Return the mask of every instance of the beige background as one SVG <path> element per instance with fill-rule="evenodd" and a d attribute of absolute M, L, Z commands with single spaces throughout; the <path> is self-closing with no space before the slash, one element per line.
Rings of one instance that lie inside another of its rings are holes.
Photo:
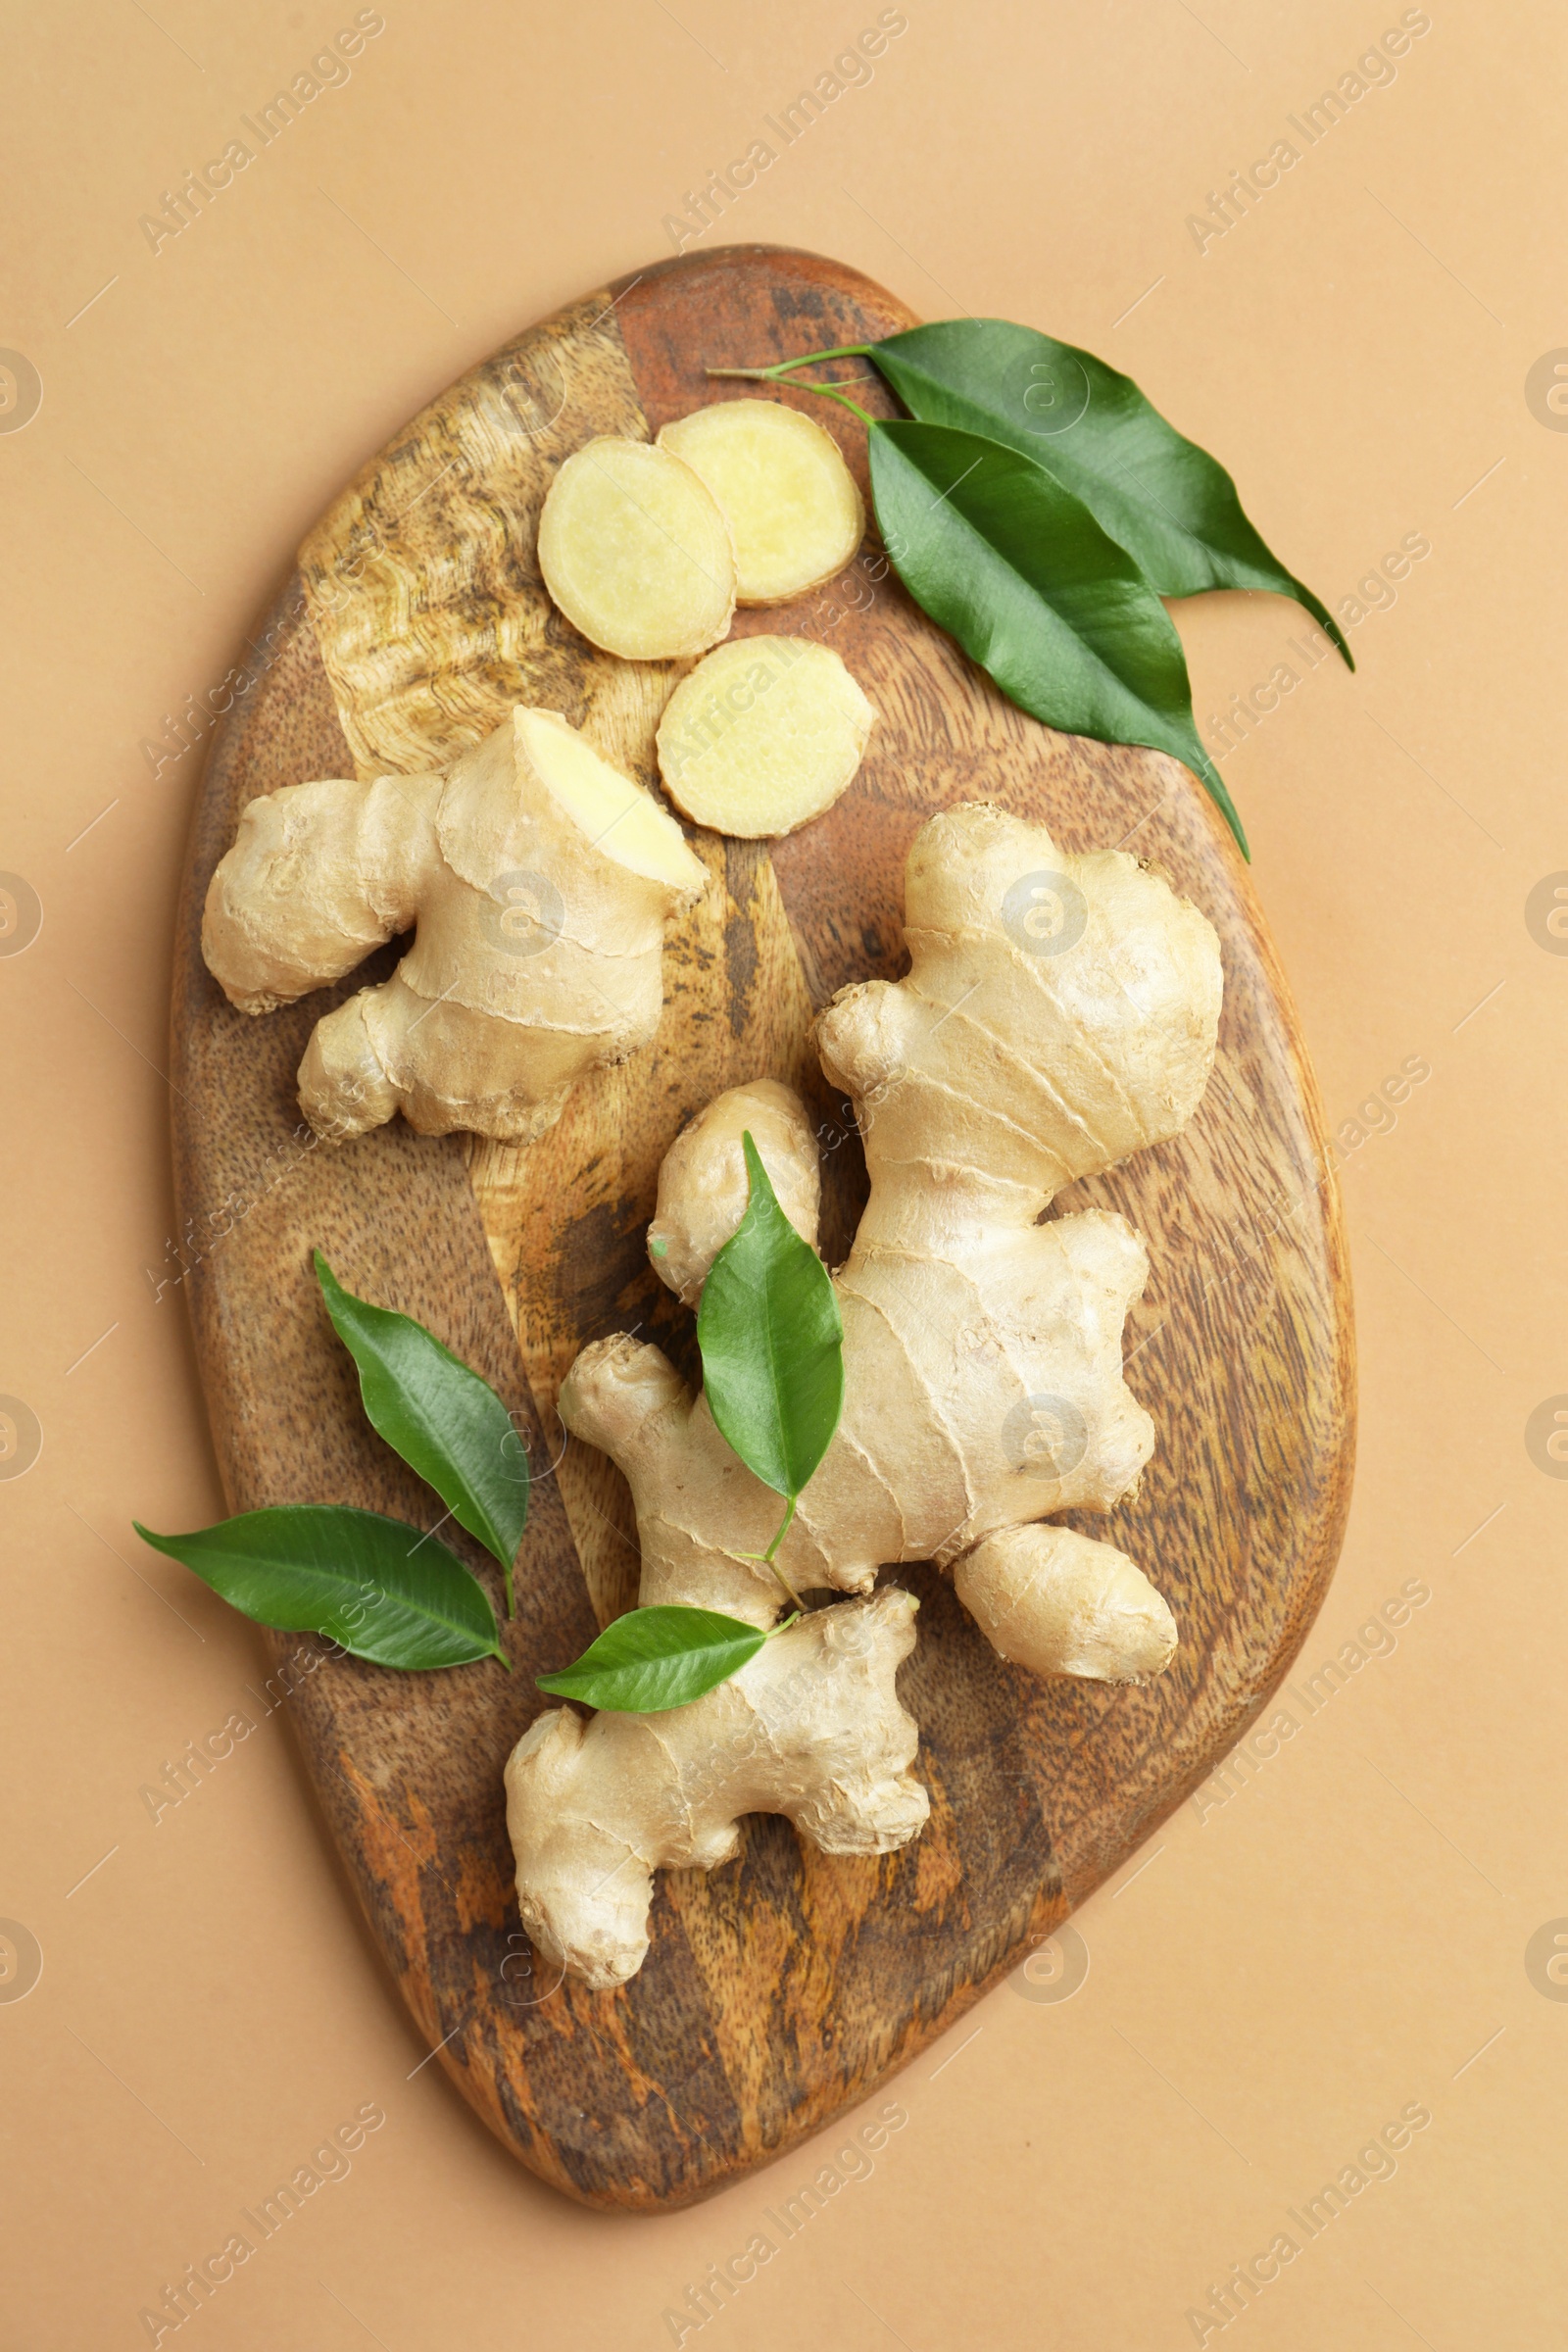
<path fill-rule="evenodd" d="M 1258 206 L 1200 253 L 1186 220 L 1402 16 L 1391 0 L 1125 0 L 1108 7 L 907 0 L 908 28 L 708 237 L 769 238 L 842 256 L 936 318 L 969 310 L 1035 322 L 1106 355 L 1234 469 L 1264 534 L 1336 606 L 1408 533 L 1432 547 L 1351 634 L 1360 673 L 1315 667 L 1225 760 L 1345 1154 L 1363 1368 L 1360 1474 L 1344 1564 L 1300 1665 L 1312 1674 L 1412 1578 L 1431 1595 L 1282 1744 L 1182 1812 L 1076 1922 L 1093 1966 L 1068 2001 L 997 1993 L 895 2086 L 908 2122 L 701 2336 L 720 2352 L 1190 2344 L 1203 2300 L 1408 2104 L 1432 2122 L 1223 2331 L 1261 2352 L 1558 2345 L 1566 2313 L 1560 2176 L 1568 2009 L 1545 1962 L 1568 1901 L 1561 1701 L 1563 1471 L 1526 1423 L 1568 1385 L 1562 1205 L 1564 950 L 1529 895 L 1568 864 L 1558 687 L 1567 440 L 1531 368 L 1564 345 L 1561 12 L 1434 0 L 1430 30 Z M 8 2149 L 4 2352 L 103 2352 L 148 2340 L 137 2314 L 365 2101 L 387 2125 L 179 2333 L 218 2352 L 661 2345 L 664 2311 L 812 2172 L 815 2149 L 682 2217 L 602 2219 L 567 2205 L 499 2151 L 424 2054 L 340 1889 L 277 1718 L 155 1827 L 138 1790 L 240 1702 L 261 1655 L 250 1630 L 127 1527 L 197 1525 L 220 1510 L 178 1292 L 154 1293 L 172 1232 L 164 1049 L 172 914 L 199 752 L 153 772 L 139 745 L 224 672 L 326 498 L 414 409 L 522 322 L 670 249 L 664 219 L 878 14 L 849 1 L 644 0 L 618 8 L 394 1 L 355 67 L 179 236 L 151 252 L 137 220 L 353 18 L 349 6 L 103 0 L 7 13 L 7 270 L 0 337 L 40 371 L 42 409 L 0 440 L 6 680 L 0 864 L 38 893 L 42 932 L 0 965 L 6 1066 L 3 1389 L 39 1417 L 42 1457 L 2 1486 L 7 1822 L 0 1911 L 38 1939 L 42 1980 L 0 2009 Z M 1290 661 L 1301 616 L 1279 601 L 1216 597 L 1179 611 L 1203 720 Z M 1356 1116 L 1409 1058 L 1431 1077 Z M 0 1945 L 0 1993 L 27 1981 L 15 1936 Z"/>

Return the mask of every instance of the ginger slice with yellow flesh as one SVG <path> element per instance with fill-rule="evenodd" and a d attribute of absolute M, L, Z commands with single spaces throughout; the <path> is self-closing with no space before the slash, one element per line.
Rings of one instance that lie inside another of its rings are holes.
<path fill-rule="evenodd" d="M 612 436 L 592 439 L 564 462 L 544 501 L 538 527 L 538 557 L 546 587 L 562 613 L 593 644 L 623 659 L 646 661 L 698 656 L 726 636 L 735 608 L 735 559 L 726 520 L 703 480 L 670 450 Z"/>
<path fill-rule="evenodd" d="M 860 494 L 836 441 L 815 418 L 770 400 L 743 399 L 710 404 L 663 427 L 657 444 L 680 457 L 705 481 L 728 522 L 736 553 L 737 600 L 744 607 L 790 602 L 834 576 L 852 560 L 863 536 L 865 519 Z"/>
<path fill-rule="evenodd" d="M 734 640 L 709 655 L 673 692 L 660 724 L 658 742 L 661 775 L 673 802 L 695 822 L 729 835 L 752 838 L 784 836 L 827 810 L 853 781 L 876 718 L 874 709 L 835 652 L 811 640 L 797 637 L 761 636 Z"/>

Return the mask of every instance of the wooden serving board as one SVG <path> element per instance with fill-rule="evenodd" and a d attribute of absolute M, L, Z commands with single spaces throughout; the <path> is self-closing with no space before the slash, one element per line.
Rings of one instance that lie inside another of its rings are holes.
<path fill-rule="evenodd" d="M 556 707 L 651 784 L 654 723 L 683 664 L 626 666 L 589 649 L 548 604 L 534 559 L 535 518 L 554 468 L 594 432 L 640 435 L 734 387 L 702 372 L 877 337 L 913 321 L 887 293 L 838 265 L 779 248 L 736 247 L 652 269 L 526 331 L 432 404 L 361 473 L 305 542 L 298 570 L 260 634 L 205 775 L 185 877 L 173 985 L 174 1140 L 184 1272 L 217 1452 L 231 1508 L 335 1499 L 434 1525 L 435 1500 L 369 1431 L 309 1269 L 318 1246 L 352 1289 L 419 1317 L 501 1391 L 526 1435 L 538 1484 L 507 1643 L 515 1665 L 406 1676 L 346 1659 L 294 1675 L 293 1715 L 322 1811 L 383 1954 L 440 2062 L 499 2137 L 541 2177 L 587 2204 L 650 2211 L 692 2201 L 787 2149 L 915 2056 L 1086 1897 L 1226 1753 L 1284 1674 L 1320 1602 L 1342 1539 L 1352 1448 L 1352 1340 L 1343 1235 L 1313 1079 L 1246 872 L 1195 779 L 1167 757 L 1057 736 L 1021 713 L 913 607 L 868 542 L 855 567 L 787 617 L 837 648 L 880 713 L 860 776 L 831 814 L 772 848 L 694 833 L 711 887 L 666 950 L 663 1026 L 650 1051 L 577 1088 L 558 1128 L 527 1150 L 415 1137 L 400 1121 L 339 1150 L 312 1144 L 292 1078 L 314 1021 L 393 958 L 261 1020 L 231 1010 L 200 960 L 205 887 L 250 797 L 304 778 L 425 769 L 486 734 L 516 700 Z M 1064 849 L 1123 844 L 1157 861 L 1217 926 L 1227 980 L 1219 1057 L 1203 1105 L 1186 1136 L 1061 1199 L 1122 1209 L 1149 1239 L 1152 1280 L 1127 1330 L 1130 1383 L 1154 1415 L 1159 1445 L 1135 1502 L 1085 1527 L 1130 1551 L 1172 1602 L 1183 1638 L 1174 1667 L 1149 1690 L 1039 1681 L 999 1661 L 933 1570 L 900 1570 L 924 1605 L 900 1692 L 919 1723 L 931 1824 L 914 1845 L 882 1859 L 826 1859 L 776 1817 L 751 1819 L 738 1865 L 660 1879 L 648 1963 L 622 1991 L 594 1995 L 536 1967 L 519 1927 L 502 1804 L 504 1759 L 542 1703 L 533 1676 L 566 1661 L 635 1593 L 637 1558 L 627 1492 L 606 1461 L 564 1438 L 554 1396 L 577 1348 L 607 1331 L 640 1329 L 692 1368 L 691 1321 L 650 1274 L 643 1247 L 660 1157 L 686 1119 L 725 1086 L 769 1073 L 802 1085 L 822 1122 L 828 1259 L 844 1254 L 865 1193 L 858 1141 L 806 1045 L 809 1013 L 845 982 L 901 971 L 902 863 L 928 812 L 981 797 L 1047 823 Z M 801 392 L 778 395 L 828 418 L 865 485 L 862 430 Z M 443 1533 L 496 1591 L 494 1566 L 450 1524 Z M 278 1636 L 275 1650 L 311 1661 L 319 1644 Z M 894 413 L 875 381 L 862 403 Z"/>

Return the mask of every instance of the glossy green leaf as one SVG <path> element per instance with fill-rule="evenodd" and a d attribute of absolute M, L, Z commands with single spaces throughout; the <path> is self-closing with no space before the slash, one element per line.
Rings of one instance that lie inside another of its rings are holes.
<path fill-rule="evenodd" d="M 505 1572 L 509 1615 L 513 1610 L 512 1569 L 527 1519 L 529 1489 L 528 1459 L 506 1406 L 493 1390 L 415 1319 L 370 1303 L 345 1290 L 318 1251 L 315 1253 L 316 1270 L 333 1325 L 357 1363 L 366 1414 L 377 1432 L 443 1499 L 458 1522 L 495 1556 Z"/>
<path fill-rule="evenodd" d="M 1003 443 L 1035 459 L 1086 504 L 1105 531 L 1132 556 L 1157 593 L 1175 597 L 1212 589 L 1267 590 L 1295 600 L 1308 610 L 1354 667 L 1344 634 L 1323 603 L 1274 556 L 1244 511 L 1233 478 L 1213 458 L 1175 429 L 1132 381 L 1087 351 L 1006 320 L 949 320 L 911 329 L 867 348 L 869 356 L 916 419 L 956 427 Z"/>
<path fill-rule="evenodd" d="M 490 1655 L 505 1659 L 490 1599 L 467 1568 L 434 1539 L 391 1518 L 348 1506 L 305 1504 L 264 1508 L 186 1535 L 161 1536 L 134 1522 L 138 1534 L 152 1546 L 186 1565 L 245 1616 L 276 1630 L 317 1632 L 359 1656 L 391 1668 L 433 1669 L 463 1664 Z"/>
<path fill-rule="evenodd" d="M 746 1465 L 773 1491 L 792 1498 L 800 1494 L 825 1453 L 838 1424 L 843 1402 L 842 1324 L 830 1278 L 820 1259 L 784 1215 L 749 1132 L 743 1140 L 750 1184 L 748 1206 L 741 1224 L 715 1259 L 705 1284 L 698 1321 L 705 1395 L 715 1425 Z"/>
<path fill-rule="evenodd" d="M 728 1679 L 761 1648 L 766 1636 L 763 1630 L 723 1614 L 686 1605 L 657 1605 L 633 1610 L 612 1622 L 572 1665 L 557 1673 L 536 1678 L 541 1690 L 605 1710 L 654 1713 L 688 1703 Z"/>
<path fill-rule="evenodd" d="M 1246 837 L 1220 774 L 1197 733 L 1183 648 L 1169 615 L 1128 553 L 1106 534 L 1085 504 L 1038 463 L 993 440 L 942 424 L 897 421 L 875 423 L 869 434 L 870 470 L 878 521 L 894 564 L 915 599 L 1021 707 L 1052 727 L 1112 743 L 1142 744 L 1172 754 L 1196 772 L 1218 806 L 1246 854 Z"/>

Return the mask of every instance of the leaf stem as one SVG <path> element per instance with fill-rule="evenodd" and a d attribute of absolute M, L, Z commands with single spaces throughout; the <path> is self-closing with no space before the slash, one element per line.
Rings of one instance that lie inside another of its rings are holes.
<path fill-rule="evenodd" d="M 780 381 L 794 371 L 808 366 L 849 356 L 870 356 L 873 347 L 865 345 L 840 347 L 810 354 L 761 368 L 707 368 L 708 376 L 761 381 Z M 859 421 L 869 427 L 875 420 L 834 386 L 804 382 L 796 387 L 833 400 L 850 411 Z"/>
<path fill-rule="evenodd" d="M 795 1516 L 798 1495 L 789 1495 L 784 1517 L 766 1551 L 762 1554 L 743 1553 L 732 1555 L 768 1566 L 771 1572 L 793 1604 L 798 1615 L 807 1614 L 805 1604 L 777 1564 L 775 1555 Z"/>
<path fill-rule="evenodd" d="M 765 1639 L 770 1639 L 791 1629 L 793 1625 L 801 1620 L 803 1612 L 798 1610 L 768 1630 Z"/>
<path fill-rule="evenodd" d="M 834 401 L 845 408 L 869 429 L 875 424 L 876 420 L 840 390 L 832 386 L 803 382 L 797 387 Z"/>
<path fill-rule="evenodd" d="M 763 1555 L 767 1565 L 786 1595 L 794 1605 L 798 1614 L 804 1612 L 804 1604 L 787 1578 L 775 1562 Z"/>
<path fill-rule="evenodd" d="M 770 1566 L 774 1565 L 775 1555 L 793 1520 L 797 1506 L 798 1496 L 792 1494 L 788 1498 L 784 1518 L 767 1550 L 762 1556 L 764 1562 Z"/>
<path fill-rule="evenodd" d="M 767 368 L 707 368 L 706 373 L 711 377 L 744 378 L 750 380 L 780 380 L 786 375 L 805 367 L 849 356 L 871 357 L 874 349 L 872 345 L 853 345 L 833 348 L 783 361 Z"/>

